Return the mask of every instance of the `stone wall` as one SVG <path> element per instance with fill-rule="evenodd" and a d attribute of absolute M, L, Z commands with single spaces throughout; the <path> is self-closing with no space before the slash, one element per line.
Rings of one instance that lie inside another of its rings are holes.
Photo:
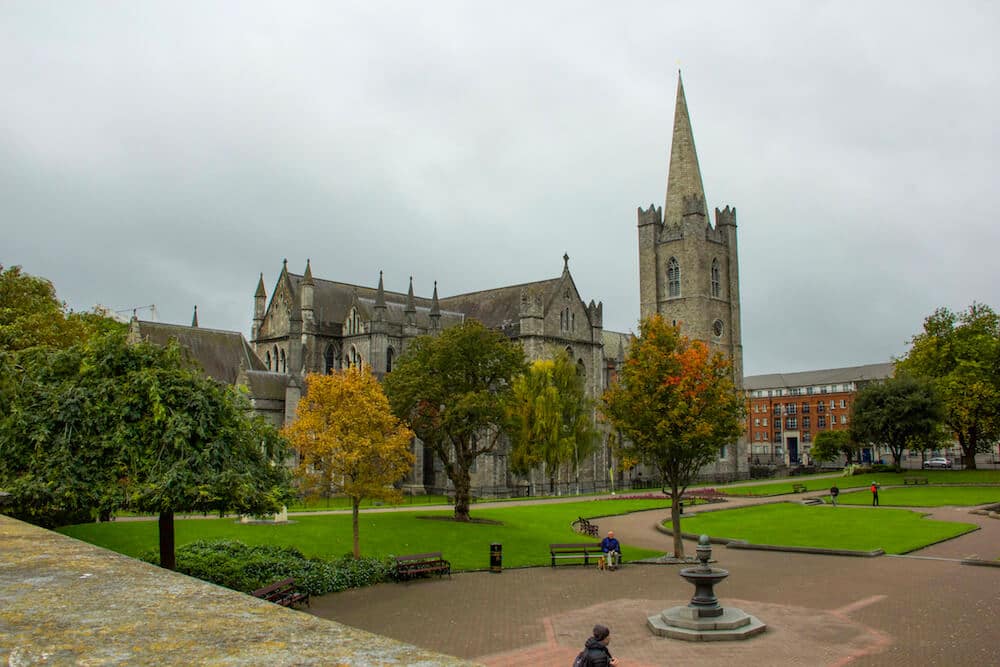
<path fill-rule="evenodd" d="M 443 666 L 472 664 L 286 608 L 154 566 L 0 515 L 0 665 L 205 665 L 372 665 Z"/>

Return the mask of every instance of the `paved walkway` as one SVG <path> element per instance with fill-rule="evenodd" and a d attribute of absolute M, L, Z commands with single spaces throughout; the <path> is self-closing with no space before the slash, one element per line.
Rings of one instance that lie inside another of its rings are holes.
<path fill-rule="evenodd" d="M 968 508 L 942 508 L 931 511 L 933 517 L 979 523 L 983 529 L 906 557 L 860 558 L 734 550 L 716 547 L 715 557 L 732 575 L 717 589 L 724 605 L 740 607 L 769 624 L 768 633 L 741 643 L 687 643 L 654 637 L 645 627 L 646 617 L 688 600 L 693 589 L 677 575 L 677 566 L 632 564 L 610 573 L 577 566 L 507 570 L 502 573 L 460 573 L 449 579 L 380 585 L 314 599 L 312 613 L 489 666 L 570 664 L 596 621 L 612 628 L 611 649 L 622 667 L 696 663 L 700 665 L 795 665 L 1000 664 L 1000 645 L 989 630 L 1000 612 L 1000 568 L 964 567 L 956 559 L 975 553 L 984 558 L 1000 558 L 1000 521 L 968 514 Z M 669 552 L 672 539 L 654 528 L 666 515 L 663 509 L 600 520 L 602 528 L 613 529 L 623 543 Z M 823 494 L 819 492 L 763 499 L 741 498 L 726 502 L 725 509 Z M 709 505 L 691 509 L 702 512 L 720 507 Z"/>

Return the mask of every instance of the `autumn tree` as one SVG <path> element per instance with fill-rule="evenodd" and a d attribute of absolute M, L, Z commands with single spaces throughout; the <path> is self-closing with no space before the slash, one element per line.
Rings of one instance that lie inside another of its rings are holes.
<path fill-rule="evenodd" d="M 907 355 L 897 362 L 897 372 L 910 374 L 931 381 L 942 406 L 945 424 L 958 440 L 963 453 L 963 464 L 966 469 L 976 469 L 975 455 L 989 450 L 1000 436 L 1000 318 L 988 305 L 974 303 L 964 311 L 956 313 L 944 308 L 939 309 L 925 320 L 922 332 L 911 339 L 911 348 Z"/>
<path fill-rule="evenodd" d="M 551 358 L 534 361 L 525 373 L 514 379 L 510 434 L 512 442 L 510 465 L 514 471 L 524 475 L 540 464 L 550 483 L 550 492 L 554 489 L 557 476 L 564 465 L 571 463 L 577 478 L 577 492 L 579 492 L 579 464 L 595 447 L 597 434 L 593 421 L 593 403 L 586 394 L 584 379 L 573 360 L 566 354 L 559 352 Z"/>
<path fill-rule="evenodd" d="M 847 464 L 851 462 L 852 458 L 857 450 L 857 446 L 848 430 L 825 430 L 817 433 L 810 451 L 810 456 L 814 459 L 822 462 L 835 460 L 841 455 L 845 456 Z"/>
<path fill-rule="evenodd" d="M 671 515 L 675 557 L 683 557 L 680 523 L 680 498 L 704 465 L 716 461 L 723 446 L 736 440 L 742 431 L 744 401 L 733 383 L 731 362 L 720 354 L 711 354 L 705 344 L 681 335 L 678 327 L 667 324 L 660 315 L 654 315 L 640 322 L 640 335 L 631 348 L 617 383 L 604 393 L 602 411 L 606 419 L 625 436 L 627 445 L 635 449 L 639 459 L 649 462 L 657 468 L 672 499 Z"/>
<path fill-rule="evenodd" d="M 525 369 L 523 350 L 499 332 L 488 329 L 473 319 L 435 335 L 415 338 L 384 380 L 385 389 L 394 413 L 406 421 L 420 439 L 440 460 L 455 492 L 455 521 L 469 521 L 470 487 L 470 468 L 480 455 L 495 451 L 505 430 L 512 393 L 512 380 Z"/>
<path fill-rule="evenodd" d="M 901 375 L 882 382 L 869 384 L 858 392 L 852 406 L 851 429 L 852 437 L 856 442 L 876 444 L 890 450 L 895 468 L 899 469 L 903 452 L 906 448 L 925 449 L 939 439 L 942 412 L 930 384 L 907 375 Z"/>
<path fill-rule="evenodd" d="M 4 411 L 0 418 L 0 489 L 10 493 L 11 514 L 47 527 L 111 516 L 117 510 L 158 513 L 161 566 L 174 568 L 174 512 L 234 512 L 258 515 L 277 511 L 290 496 L 287 471 L 283 465 L 287 445 L 274 428 L 258 417 L 252 417 L 246 399 L 235 390 L 186 367 L 177 345 L 126 344 L 124 332 L 99 337 L 65 349 L 34 347 L 15 354 L 0 352 L 0 364 L 17 373 L 17 382 L 2 384 Z"/>
<path fill-rule="evenodd" d="M 365 498 L 399 502 L 401 492 L 392 485 L 405 477 L 413 466 L 414 457 L 410 450 L 413 433 L 394 416 L 380 384 L 367 369 L 346 369 L 329 375 L 311 374 L 306 377 L 306 393 L 296 408 L 296 419 L 283 430 L 299 454 L 300 464 L 295 474 L 312 496 L 332 490 L 349 497 L 352 506 L 353 552 L 355 558 L 360 558 L 359 531 L 359 506 Z"/>
<path fill-rule="evenodd" d="M 0 264 L 0 351 L 17 351 L 37 346 L 65 348 L 83 341 L 96 334 L 125 329 L 125 325 L 92 313 L 74 313 L 67 310 L 64 304 L 57 299 L 55 287 L 49 280 L 24 273 L 19 265 L 5 269 Z"/>

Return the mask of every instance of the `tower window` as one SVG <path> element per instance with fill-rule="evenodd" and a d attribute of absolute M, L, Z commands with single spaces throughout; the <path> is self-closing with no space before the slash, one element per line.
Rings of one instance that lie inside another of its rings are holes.
<path fill-rule="evenodd" d="M 681 294 L 681 273 L 678 261 L 673 256 L 668 260 L 667 267 L 668 291 L 669 297 L 679 297 Z"/>
<path fill-rule="evenodd" d="M 388 373 L 392 371 L 393 364 L 394 358 L 394 350 L 392 347 L 388 347 L 386 354 L 386 372 Z"/>
<path fill-rule="evenodd" d="M 717 298 L 721 296 L 721 292 L 720 269 L 718 259 L 713 259 L 711 269 L 711 296 Z"/>
<path fill-rule="evenodd" d="M 324 372 L 327 374 L 331 374 L 335 369 L 336 352 L 334 346 L 331 344 L 326 347 L 324 358 Z"/>

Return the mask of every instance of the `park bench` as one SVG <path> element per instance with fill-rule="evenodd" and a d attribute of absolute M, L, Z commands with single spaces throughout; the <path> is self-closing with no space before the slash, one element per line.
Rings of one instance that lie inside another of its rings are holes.
<path fill-rule="evenodd" d="M 912 477 L 904 477 L 904 486 L 912 484 L 915 485 L 928 485 L 928 477 L 922 477 L 914 476 Z"/>
<path fill-rule="evenodd" d="M 552 567 L 555 567 L 557 559 L 583 559 L 583 564 L 588 566 L 590 557 L 603 557 L 603 554 L 600 543 L 562 543 L 558 544 L 549 544 Z"/>
<path fill-rule="evenodd" d="M 286 607 L 301 603 L 309 604 L 309 594 L 297 590 L 293 578 L 289 578 L 253 591 L 252 596 Z"/>
<path fill-rule="evenodd" d="M 793 493 L 801 493 L 807 491 L 806 485 L 800 483 L 792 484 Z"/>
<path fill-rule="evenodd" d="M 597 525 L 593 524 L 583 517 L 579 517 L 578 520 L 574 521 L 572 525 L 576 531 L 589 536 L 597 537 L 599 533 L 599 529 Z"/>
<path fill-rule="evenodd" d="M 400 579 L 404 579 L 423 574 L 436 574 L 440 577 L 447 573 L 451 578 L 451 566 L 449 561 L 443 559 L 441 551 L 419 554 L 401 555 L 395 557 L 396 577 Z"/>

